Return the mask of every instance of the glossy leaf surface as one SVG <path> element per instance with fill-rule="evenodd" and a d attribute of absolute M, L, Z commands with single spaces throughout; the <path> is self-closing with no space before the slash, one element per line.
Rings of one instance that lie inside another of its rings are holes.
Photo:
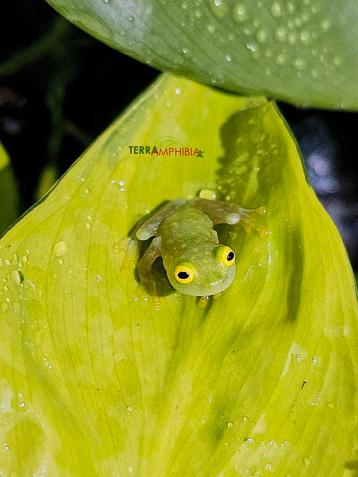
<path fill-rule="evenodd" d="M 166 0 L 48 0 L 61 14 L 80 27 L 114 48 L 162 70 L 174 72 L 234 92 L 250 94 L 262 94 L 301 105 L 332 108 L 358 109 L 358 3 L 354 0 L 333 1 L 329 0 L 294 0 L 290 1 L 272 0 L 255 1 L 211 0 L 172 1 Z"/>
<path fill-rule="evenodd" d="M 305 180 L 297 148 L 275 105 L 262 99 L 238 98 L 176 77 L 164 76 L 100 137 L 41 202 L 17 223 L 0 241 L 0 331 L 2 339 L 0 362 L 0 396 L 1 474 L 15 475 L 228 476 L 244 475 L 341 476 L 357 466 L 355 431 L 357 403 L 356 384 L 358 364 L 357 313 L 353 276 L 340 237 Z M 235 282 L 225 293 L 209 302 L 175 293 L 159 297 L 147 295 L 134 277 L 140 246 L 129 235 L 138 221 L 165 200 L 194 196 L 202 189 L 217 190 L 219 195 L 245 207 L 266 206 L 265 235 L 237 228 L 219 228 L 219 237 L 236 251 L 238 268 Z M 129 146 L 198 147 L 205 157 L 130 154 Z"/>

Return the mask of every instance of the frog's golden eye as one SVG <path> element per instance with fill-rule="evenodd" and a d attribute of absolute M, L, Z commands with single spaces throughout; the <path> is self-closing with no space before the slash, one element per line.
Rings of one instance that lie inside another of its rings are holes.
<path fill-rule="evenodd" d="M 220 246 L 216 248 L 215 254 L 218 261 L 222 263 L 227 267 L 231 267 L 235 262 L 235 254 L 233 250 L 229 247 L 224 245 L 220 245 Z"/>
<path fill-rule="evenodd" d="M 179 283 L 188 284 L 192 282 L 194 277 L 195 271 L 196 271 L 194 266 L 189 262 L 185 262 L 176 266 L 174 272 L 175 278 Z"/>

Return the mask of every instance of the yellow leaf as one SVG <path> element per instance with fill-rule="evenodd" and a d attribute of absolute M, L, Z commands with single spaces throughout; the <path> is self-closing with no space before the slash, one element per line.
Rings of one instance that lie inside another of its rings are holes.
<path fill-rule="evenodd" d="M 259 98 L 239 98 L 166 74 L 100 137 L 41 202 L 17 223 L 0 241 L 0 331 L 2 339 L 0 365 L 0 471 L 3 475 L 120 476 L 244 476 L 248 475 L 339 476 L 357 468 L 356 444 L 357 402 L 357 308 L 353 277 L 340 237 L 306 181 L 295 143 L 274 104 Z M 156 298 L 145 293 L 135 278 L 140 246 L 130 233 L 141 218 L 165 200 L 194 197 L 201 189 L 216 190 L 218 195 L 247 208 L 264 206 L 267 210 L 265 237 L 238 227 L 218 230 L 237 254 L 238 272 L 232 287 L 208 303 L 176 293 Z M 131 154 L 129 146 L 198 147 L 205 157 Z"/>

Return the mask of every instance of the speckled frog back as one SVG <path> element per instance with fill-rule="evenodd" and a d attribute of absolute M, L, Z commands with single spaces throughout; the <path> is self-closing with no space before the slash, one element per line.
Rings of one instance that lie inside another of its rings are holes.
<path fill-rule="evenodd" d="M 158 234 L 161 238 L 163 261 L 168 263 L 174 255 L 176 261 L 185 260 L 195 260 L 198 256 L 202 256 L 207 244 L 211 250 L 215 242 L 213 232 L 213 224 L 209 217 L 201 211 L 185 204 L 178 210 L 166 218 L 162 223 L 159 229 Z"/>

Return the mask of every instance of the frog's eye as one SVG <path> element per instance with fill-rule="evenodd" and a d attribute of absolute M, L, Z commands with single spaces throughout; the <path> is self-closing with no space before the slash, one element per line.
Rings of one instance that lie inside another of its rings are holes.
<path fill-rule="evenodd" d="M 222 263 L 227 267 L 231 267 L 235 262 L 235 254 L 233 250 L 229 247 L 224 245 L 220 245 L 220 246 L 216 248 L 215 254 L 218 261 Z"/>
<path fill-rule="evenodd" d="M 174 272 L 175 278 L 179 283 L 188 284 L 192 282 L 193 280 L 196 269 L 195 268 L 190 262 L 185 262 L 176 266 Z"/>

